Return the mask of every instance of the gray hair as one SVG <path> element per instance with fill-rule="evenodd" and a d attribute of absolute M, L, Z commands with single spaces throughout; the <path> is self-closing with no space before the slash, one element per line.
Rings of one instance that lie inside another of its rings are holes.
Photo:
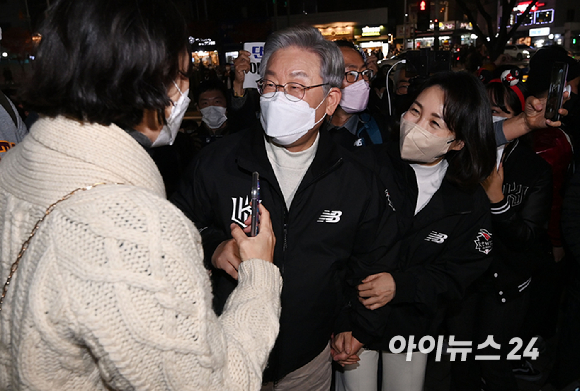
<path fill-rule="evenodd" d="M 325 40 L 321 34 L 316 28 L 307 26 L 298 26 L 289 28 L 272 33 L 268 38 L 265 44 L 264 52 L 260 67 L 260 77 L 264 77 L 268 64 L 270 58 L 277 50 L 293 46 L 303 49 L 315 54 L 319 57 L 321 65 L 320 75 L 324 83 L 329 83 L 323 87 L 325 95 L 333 87 L 341 88 L 344 75 L 344 60 L 340 49 L 332 42 Z"/>

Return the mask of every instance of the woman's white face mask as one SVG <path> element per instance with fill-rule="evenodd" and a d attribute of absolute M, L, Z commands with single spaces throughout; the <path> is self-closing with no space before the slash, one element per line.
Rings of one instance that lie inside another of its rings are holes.
<path fill-rule="evenodd" d="M 190 98 L 188 97 L 189 89 L 184 92 L 181 91 L 177 84 L 173 82 L 180 94 L 180 97 L 177 102 L 173 104 L 169 118 L 167 120 L 167 124 L 164 125 L 159 134 L 156 140 L 152 143 L 152 147 L 158 147 L 166 145 L 172 145 L 180 128 L 184 116 L 190 102 Z"/>
<path fill-rule="evenodd" d="M 406 114 L 401 115 L 400 132 L 400 150 L 402 159 L 414 162 L 425 163 L 432 163 L 447 153 L 452 143 L 455 139 L 454 135 L 446 137 L 439 137 L 418 125 L 402 117 Z"/>

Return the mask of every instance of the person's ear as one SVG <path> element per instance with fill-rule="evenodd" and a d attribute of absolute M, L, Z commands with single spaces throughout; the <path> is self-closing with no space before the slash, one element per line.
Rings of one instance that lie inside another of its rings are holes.
<path fill-rule="evenodd" d="M 462 140 L 457 140 L 453 141 L 449 149 L 450 150 L 460 151 L 464 146 L 464 141 Z"/>
<path fill-rule="evenodd" d="M 162 129 L 164 124 L 159 121 L 159 117 L 157 111 L 149 109 L 145 109 L 143 114 L 143 118 L 141 122 L 133 127 L 134 129 L 143 134 L 153 142 L 157 139 Z"/>
<path fill-rule="evenodd" d="M 330 90 L 326 99 L 326 109 L 325 111 L 327 115 L 331 116 L 333 115 L 336 108 L 340 102 L 342 94 L 340 89 L 333 86 Z"/>

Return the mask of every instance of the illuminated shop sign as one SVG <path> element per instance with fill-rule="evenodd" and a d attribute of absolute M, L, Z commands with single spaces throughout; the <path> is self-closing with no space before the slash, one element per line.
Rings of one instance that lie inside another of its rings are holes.
<path fill-rule="evenodd" d="M 518 11 L 519 13 L 523 13 L 531 3 L 531 1 L 524 1 L 526 2 L 521 2 L 516 5 L 517 6 L 513 8 L 513 11 Z M 531 12 L 537 11 L 540 8 L 546 5 L 545 3 L 538 2 L 532 7 Z"/>
<path fill-rule="evenodd" d="M 439 30 L 443 31 L 448 30 L 453 30 L 457 27 L 456 26 L 454 21 L 450 22 L 438 22 L 439 26 Z M 430 30 L 433 30 L 434 28 L 434 23 L 430 23 Z"/>
<path fill-rule="evenodd" d="M 190 36 L 189 38 L 189 42 L 191 45 L 206 46 L 212 46 L 216 45 L 216 41 L 209 38 L 195 38 Z"/>
<path fill-rule="evenodd" d="M 353 33 L 353 27 L 351 26 L 335 26 L 329 27 L 331 26 L 327 27 L 317 27 L 318 29 L 324 37 L 331 38 L 336 38 L 342 36 L 351 37 Z"/>
<path fill-rule="evenodd" d="M 376 36 L 380 36 L 381 34 L 381 30 L 383 27 L 384 26 L 373 27 L 365 26 L 367 27 L 362 27 L 362 35 L 363 37 Z"/>
<path fill-rule="evenodd" d="M 522 23 L 522 25 L 544 24 L 548 24 L 554 22 L 554 13 L 555 13 L 553 9 L 543 10 L 534 12 L 530 12 L 525 18 Z M 523 17 L 522 12 L 517 14 L 510 14 L 510 23 L 508 27 L 514 25 L 516 21 Z"/>
<path fill-rule="evenodd" d="M 542 36 L 546 36 L 550 35 L 550 28 L 548 27 L 544 28 L 530 29 L 529 32 L 529 36 L 532 37 Z"/>
<path fill-rule="evenodd" d="M 548 10 L 544 10 L 533 13 L 535 14 L 535 23 L 538 24 L 545 24 L 552 23 L 554 19 L 554 11 L 555 10 L 552 9 Z"/>

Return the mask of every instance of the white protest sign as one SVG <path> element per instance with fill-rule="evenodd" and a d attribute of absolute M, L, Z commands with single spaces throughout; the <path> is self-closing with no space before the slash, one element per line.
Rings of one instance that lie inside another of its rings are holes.
<path fill-rule="evenodd" d="M 259 69 L 263 54 L 264 50 L 264 42 L 249 42 L 244 44 L 244 50 L 250 52 L 250 70 L 245 76 L 243 88 L 257 88 L 256 82 L 260 79 L 259 73 Z"/>

